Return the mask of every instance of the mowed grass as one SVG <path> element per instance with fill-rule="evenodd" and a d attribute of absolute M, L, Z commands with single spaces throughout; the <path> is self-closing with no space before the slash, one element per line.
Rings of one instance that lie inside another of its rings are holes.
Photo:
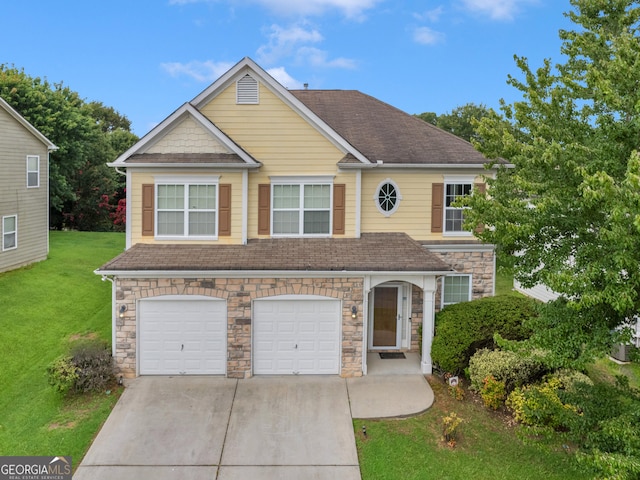
<path fill-rule="evenodd" d="M 451 480 L 557 480 L 567 480 L 591 478 L 585 472 L 577 470 L 571 456 L 561 448 L 544 450 L 536 445 L 525 445 L 516 434 L 515 428 L 509 424 L 508 417 L 488 410 L 479 402 L 468 397 L 461 401 L 453 399 L 442 381 L 434 377 L 430 382 L 436 398 L 434 405 L 424 414 L 406 419 L 372 420 L 353 420 L 361 471 L 363 480 L 419 480 L 428 479 Z M 453 411 L 463 419 L 457 443 L 453 449 L 442 440 L 442 418 Z M 362 434 L 362 425 L 366 425 L 367 437 Z"/>
<path fill-rule="evenodd" d="M 51 232 L 49 258 L 45 261 L 17 270 L 0 274 L 0 349 L 2 361 L 0 372 L 0 455 L 72 455 L 75 468 L 85 453 L 91 441 L 117 400 L 118 392 L 106 393 L 70 398 L 64 398 L 49 386 L 46 371 L 47 367 L 53 360 L 67 351 L 71 340 L 88 336 L 111 341 L 111 282 L 103 282 L 93 271 L 124 250 L 124 235 L 116 233 Z"/>

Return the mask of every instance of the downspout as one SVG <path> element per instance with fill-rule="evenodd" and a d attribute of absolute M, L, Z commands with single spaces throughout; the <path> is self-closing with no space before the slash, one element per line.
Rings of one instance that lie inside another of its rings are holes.
<path fill-rule="evenodd" d="M 106 275 L 101 275 L 102 281 L 110 281 L 112 285 L 112 300 L 111 298 L 112 307 L 112 355 L 115 360 L 116 352 L 116 306 L 116 287 L 115 278 L 112 278 Z M 98 275 L 99 273 L 95 269 L 94 274 Z"/>

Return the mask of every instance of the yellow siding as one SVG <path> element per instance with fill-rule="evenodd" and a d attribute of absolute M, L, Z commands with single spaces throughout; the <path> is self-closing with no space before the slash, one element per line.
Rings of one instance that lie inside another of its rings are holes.
<path fill-rule="evenodd" d="M 219 237 L 217 241 L 209 241 L 185 240 L 185 243 L 194 244 L 238 244 L 242 242 L 242 172 L 215 172 L 211 171 L 199 172 L 184 171 L 183 173 L 192 176 L 203 175 L 207 176 L 220 175 L 219 184 L 232 184 L 232 206 L 231 215 L 232 227 L 231 236 L 225 237 Z M 141 236 L 142 214 L 142 184 L 154 184 L 154 173 L 150 172 L 133 172 L 132 176 L 131 195 L 131 220 L 132 230 L 131 235 L 132 245 L 138 243 L 176 243 L 176 240 L 166 241 L 156 241 L 153 236 Z M 176 173 L 166 171 L 160 172 L 155 172 L 155 174 L 170 175 Z M 176 180 L 180 176 L 176 174 Z"/>
<path fill-rule="evenodd" d="M 432 183 L 444 183 L 444 175 L 420 171 L 401 170 L 395 171 L 363 171 L 362 186 L 362 232 L 405 232 L 416 240 L 444 240 L 469 239 L 468 235 L 454 235 L 431 232 Z M 386 179 L 391 179 L 398 187 L 402 199 L 397 210 L 391 215 L 387 217 L 378 210 L 375 197 L 379 184 Z M 476 181 L 481 181 L 479 176 Z"/>
<path fill-rule="evenodd" d="M 258 185 L 270 183 L 269 176 L 296 175 L 325 175 L 334 176 L 334 183 L 346 183 L 347 209 L 345 213 L 346 229 L 344 237 L 355 236 L 355 173 L 339 173 L 337 164 L 345 155 L 268 89 L 260 85 L 260 103 L 255 105 L 236 105 L 235 84 L 232 84 L 201 109 L 202 113 L 211 120 L 232 139 L 264 165 L 259 170 L 249 172 L 249 207 L 248 234 L 249 238 L 257 238 L 257 225 Z"/>

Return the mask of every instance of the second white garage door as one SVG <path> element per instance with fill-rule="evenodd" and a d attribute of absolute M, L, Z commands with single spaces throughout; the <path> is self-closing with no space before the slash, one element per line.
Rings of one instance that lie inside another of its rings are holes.
<path fill-rule="evenodd" d="M 257 375 L 265 374 L 340 374 L 340 341 L 341 301 L 333 299 L 289 299 L 264 299 L 253 301 L 253 373 Z"/>
<path fill-rule="evenodd" d="M 194 296 L 168 296 L 141 300 L 138 307 L 139 362 L 139 374 L 144 375 L 183 375 L 226 374 L 227 332 L 226 301 Z"/>

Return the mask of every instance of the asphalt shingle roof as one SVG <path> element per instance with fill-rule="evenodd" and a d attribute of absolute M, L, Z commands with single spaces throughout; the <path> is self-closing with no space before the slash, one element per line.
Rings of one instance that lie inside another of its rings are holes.
<path fill-rule="evenodd" d="M 386 164 L 458 164 L 483 165 L 490 162 L 468 142 L 379 100 L 355 90 L 291 90 L 293 95 L 373 163 L 380 161 Z"/>
<path fill-rule="evenodd" d="M 452 271 L 450 266 L 404 233 L 368 233 L 359 238 L 285 238 L 249 240 L 247 245 L 195 245 L 173 244 L 137 244 L 101 267 L 98 271 L 153 271 L 157 270 L 180 271 L 332 271 L 370 271 L 443 272 Z"/>

